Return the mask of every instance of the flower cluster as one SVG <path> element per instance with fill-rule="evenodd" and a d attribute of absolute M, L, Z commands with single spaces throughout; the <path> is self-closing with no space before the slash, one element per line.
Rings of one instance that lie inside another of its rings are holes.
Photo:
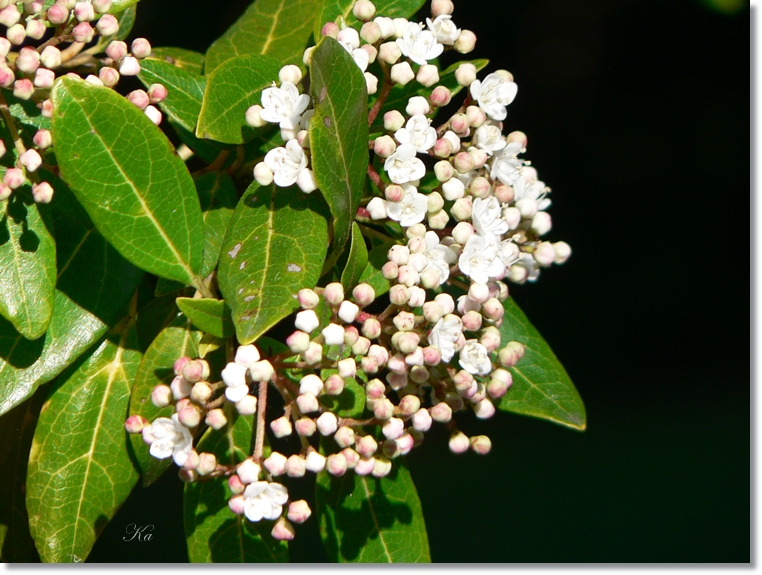
<path fill-rule="evenodd" d="M 256 344 L 240 345 L 215 384 L 209 382 L 209 368 L 203 360 L 178 359 L 172 385 L 155 387 L 151 398 L 156 406 L 176 405 L 172 419 L 128 420 L 128 430 L 142 433 L 154 457 L 174 458 L 187 482 L 223 476 L 228 479 L 230 510 L 252 521 L 274 521 L 272 535 L 281 540 L 294 538 L 294 523 L 304 522 L 312 512 L 305 501 L 292 501 L 279 478 L 318 473 L 387 476 L 395 460 L 420 445 L 432 425 L 446 425 L 451 452 L 489 453 L 492 441 L 485 435 L 468 436 L 458 429 L 458 417 L 491 418 L 513 382 L 510 369 L 524 356 L 524 346 L 501 335 L 508 280 L 519 283 L 537 280 L 540 268 L 566 261 L 571 251 L 567 243 L 541 240 L 551 229 L 549 190 L 524 158 L 527 137 L 518 130 L 503 136 L 503 123 L 518 89 L 510 73 L 501 69 L 479 80 L 473 63 L 461 63 L 455 71 L 457 90 L 439 84 L 439 68 L 431 62 L 448 49 L 466 53 L 474 48 L 475 36 L 452 21 L 452 0 L 435 0 L 426 24 L 377 16 L 370 0 L 358 0 L 353 8 L 360 30 L 330 21 L 322 27 L 323 34 L 337 39 L 365 75 L 368 94 L 379 94 L 368 113 L 371 126 L 391 88 L 416 80 L 430 94 L 410 97 L 402 109 L 385 111 L 381 128 L 367 145 L 372 152 L 367 172 L 377 194 L 366 200 L 354 219 L 367 226 L 380 226 L 398 234 L 379 273 L 388 283 L 382 295 L 369 283 L 359 283 L 349 292 L 338 282 L 294 293 L 301 309 L 294 316 L 294 331 L 284 340 L 288 350 L 264 358 Z M 312 115 L 310 96 L 299 93 L 303 77 L 297 65 L 281 68 L 278 83 L 266 89 L 246 113 L 247 124 L 258 128 L 277 123 L 285 146 L 273 148 L 254 169 L 254 177 L 261 185 L 297 186 L 307 194 L 318 188 L 310 164 L 308 124 Z M 241 416 L 256 416 L 258 441 L 251 455 L 237 465 L 220 465 L 211 454 L 197 454 L 188 438 L 202 422 L 217 431 L 225 427 L 234 409 Z M 295 452 L 265 451 L 262 433 L 267 425 L 274 438 L 298 436 L 301 448 Z M 439 125 L 433 118 L 462 89 L 466 98 L 458 111 Z M 267 421 L 268 390 L 276 390 L 284 412 Z M 376 61 L 383 71 L 383 85 L 368 68 Z M 309 66 L 312 48 L 306 49 L 303 61 Z"/>

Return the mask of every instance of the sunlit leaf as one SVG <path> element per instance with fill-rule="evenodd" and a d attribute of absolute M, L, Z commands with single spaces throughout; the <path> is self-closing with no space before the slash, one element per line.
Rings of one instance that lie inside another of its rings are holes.
<path fill-rule="evenodd" d="M 350 249 L 347 261 L 341 276 L 341 282 L 346 290 L 350 290 L 360 282 L 360 278 L 365 270 L 368 263 L 368 253 L 364 238 L 357 224 L 353 222 L 352 229 L 352 236 Z"/>
<path fill-rule="evenodd" d="M 177 298 L 176 303 L 180 309 L 197 328 L 207 333 L 219 338 L 225 338 L 235 335 L 235 328 L 231 316 L 230 310 L 224 301 L 209 298 L 197 299 L 185 297 Z"/>
<path fill-rule="evenodd" d="M 138 77 L 146 87 L 156 83 L 164 85 L 167 89 L 167 97 L 159 105 L 164 112 L 186 129 L 190 131 L 195 130 L 201 110 L 206 82 L 206 78 L 198 73 L 181 68 L 168 62 L 164 59 L 146 58 L 141 63 L 141 70 Z"/>

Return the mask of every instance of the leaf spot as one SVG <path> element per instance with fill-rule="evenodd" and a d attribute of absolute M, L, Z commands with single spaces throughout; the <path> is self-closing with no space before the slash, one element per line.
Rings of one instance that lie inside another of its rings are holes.
<path fill-rule="evenodd" d="M 235 258 L 240 250 L 242 246 L 242 244 L 241 243 L 237 243 L 228 253 L 228 254 L 231 258 Z"/>
<path fill-rule="evenodd" d="M 246 261 L 242 261 L 239 267 L 239 270 L 243 270 L 245 267 L 247 262 Z"/>
<path fill-rule="evenodd" d="M 239 288 L 237 294 L 238 292 L 238 295 L 242 294 L 244 290 L 244 288 Z"/>
<path fill-rule="evenodd" d="M 248 321 L 252 319 L 252 315 L 251 314 L 247 314 L 240 317 L 241 322 L 242 321 Z"/>
<path fill-rule="evenodd" d="M 327 86 L 323 86 L 321 89 L 318 100 L 319 104 L 320 103 L 324 100 L 327 95 Z"/>
<path fill-rule="evenodd" d="M 296 264 L 288 264 L 286 269 L 290 272 L 301 272 L 302 268 Z"/>
<path fill-rule="evenodd" d="M 250 296 L 246 296 L 244 299 L 245 302 L 249 302 L 253 300 L 256 296 L 254 295 L 248 295 Z"/>
<path fill-rule="evenodd" d="M 323 120 L 324 125 L 328 128 L 330 128 L 332 124 L 331 118 L 329 117 L 324 117 Z"/>

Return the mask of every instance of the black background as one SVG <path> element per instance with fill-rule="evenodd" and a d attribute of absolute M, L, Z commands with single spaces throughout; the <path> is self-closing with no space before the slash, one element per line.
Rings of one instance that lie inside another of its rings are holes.
<path fill-rule="evenodd" d="M 529 137 L 527 156 L 553 191 L 551 240 L 565 239 L 575 250 L 567 265 L 543 271 L 537 284 L 511 288 L 513 295 L 565 365 L 586 403 L 589 427 L 584 434 L 515 415 L 499 414 L 488 422 L 462 426 L 467 433 L 488 433 L 494 446 L 488 457 L 450 455 L 443 431 L 427 434 L 426 445 L 408 456 L 427 522 L 434 562 L 748 562 L 750 558 L 750 366 L 747 279 L 749 256 L 748 54 L 749 9 L 724 15 L 696 1 L 560 0 L 456 2 L 455 23 L 478 34 L 477 50 L 470 56 L 491 58 L 490 70 L 504 67 L 513 73 L 520 89 L 506 121 L 506 130 L 522 129 Z M 95 545 L 89 561 L 187 561 L 181 525 L 182 486 L 171 472 L 149 489 L 138 487 Z M 141 0 L 134 36 L 147 36 L 155 46 L 172 45 L 203 51 L 246 9 L 247 0 L 216 2 Z M 314 519 L 300 528 L 291 549 L 295 561 L 325 561 Z M 152 542 L 122 541 L 127 524 L 155 525 Z M 310 490 L 305 480 L 292 483 L 292 490 Z"/>

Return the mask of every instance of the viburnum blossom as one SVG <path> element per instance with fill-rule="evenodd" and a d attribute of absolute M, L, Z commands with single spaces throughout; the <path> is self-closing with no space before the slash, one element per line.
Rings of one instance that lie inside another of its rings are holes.
<path fill-rule="evenodd" d="M 489 155 L 499 151 L 505 148 L 507 144 L 499 126 L 491 122 L 487 122 L 476 129 L 473 135 L 472 144 L 483 150 Z"/>
<path fill-rule="evenodd" d="M 399 222 L 401 226 L 408 227 L 420 222 L 425 218 L 427 207 L 427 197 L 419 193 L 415 187 L 409 184 L 403 184 L 404 196 L 401 202 L 387 202 L 386 206 L 387 212 L 389 218 Z"/>
<path fill-rule="evenodd" d="M 471 84 L 470 89 L 472 97 L 477 100 L 480 107 L 489 118 L 500 121 L 505 119 L 507 114 L 506 106 L 510 104 L 516 96 L 517 90 L 517 85 L 513 82 L 507 80 L 498 73 L 491 73 L 482 81 L 476 80 Z"/>
<path fill-rule="evenodd" d="M 494 156 L 491 167 L 490 176 L 493 180 L 496 179 L 507 185 L 513 185 L 522 174 L 522 166 L 526 163 L 516 157 L 522 151 L 521 144 L 513 142 L 499 150 L 493 150 Z"/>
<path fill-rule="evenodd" d="M 418 180 L 424 176 L 426 172 L 426 168 L 424 164 L 416 155 L 416 148 L 411 144 L 401 144 L 392 155 L 385 160 L 384 167 L 388 174 L 391 181 L 398 184 L 402 184 Z"/>
<path fill-rule="evenodd" d="M 193 446 L 193 439 L 188 428 L 180 423 L 178 414 L 174 413 L 171 418 L 161 417 L 156 419 L 144 432 L 144 436 L 149 435 L 152 439 L 149 450 L 151 456 L 161 459 L 165 459 L 171 456 L 176 464 L 180 466 L 184 465 L 189 456 Z"/>
<path fill-rule="evenodd" d="M 460 270 L 474 281 L 480 283 L 487 283 L 490 278 L 496 278 L 502 275 L 506 268 L 505 263 L 500 254 L 500 247 L 496 242 L 478 235 L 473 235 L 468 240 L 463 250 L 458 263 Z"/>
<path fill-rule="evenodd" d="M 288 500 L 288 492 L 285 486 L 279 483 L 263 481 L 257 481 L 248 485 L 243 492 L 244 502 L 244 514 L 251 522 L 257 522 L 263 519 L 270 520 L 274 520 L 281 516 L 283 507 Z"/>
<path fill-rule="evenodd" d="M 463 348 L 459 351 L 459 364 L 468 372 L 475 375 L 486 375 L 492 371 L 492 363 L 489 357 L 486 347 L 475 340 L 468 340 Z"/>
<path fill-rule="evenodd" d="M 431 31 L 423 29 L 420 24 L 413 22 L 409 22 L 403 32 L 402 37 L 397 39 L 396 41 L 403 55 L 419 65 L 425 65 L 427 61 L 436 58 L 443 52 L 444 48 L 443 44 L 439 43 Z"/>
<path fill-rule="evenodd" d="M 550 206 L 551 200 L 546 197 L 549 190 L 543 181 L 537 180 L 537 171 L 533 168 L 526 168 L 521 177 L 517 179 L 513 185 L 514 189 L 514 200 L 517 201 L 527 199 L 534 200 L 537 204 L 537 210 L 544 210 Z"/>
<path fill-rule="evenodd" d="M 430 126 L 430 121 L 425 115 L 419 114 L 415 114 L 409 119 L 405 127 L 400 129 L 395 132 L 394 136 L 400 144 L 411 144 L 418 153 L 425 153 L 432 148 L 437 139 L 436 130 Z"/>
<path fill-rule="evenodd" d="M 426 248 L 422 255 L 426 258 L 426 266 L 421 271 L 422 274 L 428 269 L 433 269 L 439 274 L 439 285 L 443 284 L 449 277 L 450 265 L 454 264 L 457 260 L 456 254 L 448 247 L 440 243 L 438 235 L 432 231 L 427 231 L 425 236 Z"/>
<path fill-rule="evenodd" d="M 260 117 L 267 122 L 278 123 L 281 128 L 292 130 L 298 127 L 301 119 L 301 115 L 307 108 L 310 102 L 310 97 L 306 94 L 301 94 L 292 82 L 283 82 L 280 87 L 274 86 L 262 90 L 261 101 L 263 109 L 260 113 Z"/>
<path fill-rule="evenodd" d="M 480 198 L 476 198 L 473 202 L 472 220 L 474 228 L 478 233 L 486 238 L 489 237 L 496 239 L 501 235 L 508 231 L 509 227 L 507 222 L 502 217 L 502 212 L 500 204 L 494 195 L 484 199 Z"/>
<path fill-rule="evenodd" d="M 437 322 L 429 333 L 428 338 L 429 343 L 440 351 L 443 362 L 450 362 L 456 351 L 456 343 L 462 334 L 463 326 L 461 319 L 457 315 L 449 314 L 442 318 Z"/>
<path fill-rule="evenodd" d="M 426 20 L 427 25 L 437 41 L 445 45 L 453 45 L 460 35 L 461 31 L 452 21 L 452 16 L 448 14 L 441 14 L 432 21 L 429 17 Z"/>
<path fill-rule="evenodd" d="M 303 149 L 295 139 L 292 139 L 287 142 L 285 147 L 278 147 L 271 150 L 267 153 L 264 159 L 265 165 L 273 172 L 275 184 L 281 187 L 289 186 L 296 183 L 299 172 L 307 166 L 308 161 Z"/>

